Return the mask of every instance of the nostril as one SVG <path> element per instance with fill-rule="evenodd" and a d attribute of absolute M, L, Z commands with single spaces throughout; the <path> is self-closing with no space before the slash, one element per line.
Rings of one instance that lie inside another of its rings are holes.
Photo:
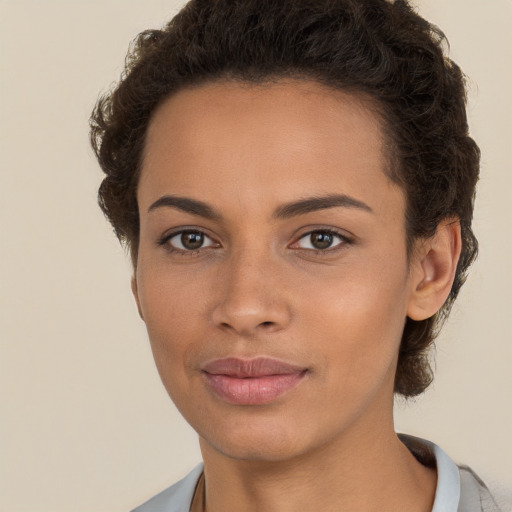
<path fill-rule="evenodd" d="M 277 305 L 259 300 L 251 302 L 245 300 L 240 302 L 228 298 L 215 306 L 212 312 L 212 320 L 215 326 L 219 327 L 226 332 L 235 332 L 249 336 L 255 334 L 258 329 L 261 334 L 265 333 L 269 334 L 277 330 L 283 329 L 288 323 L 290 318 L 290 314 L 286 305 L 282 304 Z"/>

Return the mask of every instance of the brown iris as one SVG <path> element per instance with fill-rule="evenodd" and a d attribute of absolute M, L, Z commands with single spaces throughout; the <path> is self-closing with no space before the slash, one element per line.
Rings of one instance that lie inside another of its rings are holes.
<path fill-rule="evenodd" d="M 333 242 L 333 236 L 331 233 L 325 232 L 315 232 L 310 234 L 312 245 L 317 249 L 325 249 L 331 246 Z"/>
<path fill-rule="evenodd" d="M 187 249 L 192 250 L 200 249 L 204 242 L 204 234 L 200 232 L 192 231 L 188 231 L 181 234 L 181 242 L 183 246 Z"/>

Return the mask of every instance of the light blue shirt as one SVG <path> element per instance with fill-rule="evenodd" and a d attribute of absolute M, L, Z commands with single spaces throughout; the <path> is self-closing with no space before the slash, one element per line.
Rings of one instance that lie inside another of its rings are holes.
<path fill-rule="evenodd" d="M 420 451 L 422 456 L 432 459 L 437 469 L 437 482 L 435 498 L 432 512 L 500 512 L 498 506 L 481 480 L 467 466 L 457 466 L 452 460 L 440 447 L 429 441 L 403 434 L 398 434 L 401 440 L 417 458 Z M 186 477 L 157 495 L 142 505 L 131 512 L 189 512 L 197 482 L 203 470 L 203 465 L 199 463 Z"/>

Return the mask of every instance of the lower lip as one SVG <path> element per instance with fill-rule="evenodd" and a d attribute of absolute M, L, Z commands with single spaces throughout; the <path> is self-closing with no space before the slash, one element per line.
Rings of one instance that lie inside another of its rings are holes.
<path fill-rule="evenodd" d="M 207 382 L 212 390 L 225 401 L 231 404 L 242 405 L 258 405 L 267 404 L 273 401 L 288 391 L 296 387 L 304 377 L 306 372 L 304 371 L 299 373 L 272 375 L 258 377 L 242 378 L 224 375 L 219 375 L 204 373 Z"/>

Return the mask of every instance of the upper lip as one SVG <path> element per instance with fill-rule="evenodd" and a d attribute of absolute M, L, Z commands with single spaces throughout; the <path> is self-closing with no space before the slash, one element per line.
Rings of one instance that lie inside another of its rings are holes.
<path fill-rule="evenodd" d="M 306 368 L 295 365 L 276 359 L 265 357 L 260 357 L 249 359 L 231 357 L 211 361 L 202 366 L 202 370 L 208 374 L 217 375 L 223 375 L 240 378 L 251 378 L 275 375 L 282 375 L 299 373 L 304 372 Z"/>

